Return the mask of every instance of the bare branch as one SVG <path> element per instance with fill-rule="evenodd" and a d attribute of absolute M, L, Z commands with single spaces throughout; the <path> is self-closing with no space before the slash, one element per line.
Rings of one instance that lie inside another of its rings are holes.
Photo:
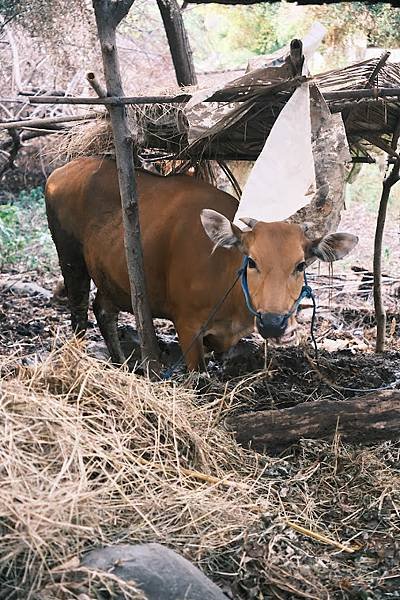
<path fill-rule="evenodd" d="M 11 147 L 7 154 L 8 154 L 8 158 L 4 165 L 0 169 L 0 180 L 6 171 L 14 168 L 15 164 L 14 162 L 17 156 L 18 152 L 21 147 L 21 141 L 19 136 L 16 131 L 12 129 L 8 131 L 12 141 Z"/>

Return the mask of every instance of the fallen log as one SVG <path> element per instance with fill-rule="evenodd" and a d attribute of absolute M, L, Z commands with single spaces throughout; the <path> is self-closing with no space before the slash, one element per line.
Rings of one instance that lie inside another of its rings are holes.
<path fill-rule="evenodd" d="M 294 407 L 278 410 L 270 410 L 234 415 L 226 419 L 226 426 L 233 431 L 238 442 L 245 446 L 251 446 L 254 450 L 276 453 L 283 451 L 303 438 L 310 439 L 332 439 L 337 429 L 343 441 L 358 443 L 368 443 L 400 438 L 400 390 L 385 390 L 348 400 L 338 401 L 324 400 L 300 404 Z"/>

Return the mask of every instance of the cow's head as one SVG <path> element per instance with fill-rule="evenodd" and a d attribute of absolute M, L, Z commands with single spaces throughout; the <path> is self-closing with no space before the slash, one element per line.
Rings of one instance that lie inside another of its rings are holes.
<path fill-rule="evenodd" d="M 343 258 L 354 248 L 358 241 L 356 236 L 346 233 L 335 233 L 313 240 L 306 236 L 306 226 L 279 222 L 268 223 L 251 219 L 241 219 L 248 227 L 244 232 L 217 211 L 206 209 L 201 212 L 202 224 L 208 236 L 217 247 L 236 248 L 249 257 L 248 272 L 247 276 L 250 295 L 253 306 L 260 315 L 256 320 L 258 331 L 265 338 L 274 338 L 281 343 L 291 343 L 295 341 L 297 324 L 295 314 L 287 318 L 300 294 L 304 281 L 304 269 L 317 259 L 326 262 L 332 262 Z"/>

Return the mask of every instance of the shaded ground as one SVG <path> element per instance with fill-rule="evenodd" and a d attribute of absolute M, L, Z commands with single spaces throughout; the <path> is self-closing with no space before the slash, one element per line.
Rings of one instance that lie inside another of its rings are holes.
<path fill-rule="evenodd" d="M 230 545 L 209 550 L 199 565 L 228 591 L 241 600 L 277 598 L 287 600 L 299 598 L 380 600 L 400 597 L 399 500 L 400 450 L 399 443 L 389 442 L 372 447 L 343 446 L 336 439 L 331 442 L 303 440 L 277 459 L 262 455 L 264 497 L 271 501 L 271 511 L 264 511 L 255 525 L 236 537 Z M 298 348 L 273 348 L 254 337 L 243 340 L 225 357 L 209 356 L 209 374 L 188 378 L 177 370 L 175 377 L 196 390 L 195 408 L 208 409 L 223 398 L 222 412 L 283 408 L 318 399 L 346 399 L 375 389 L 400 388 L 400 333 L 398 225 L 396 213 L 392 211 L 385 240 L 384 272 L 389 276 L 385 279 L 385 303 L 388 309 L 388 351 L 378 356 L 374 354 L 375 324 L 372 306 L 370 280 L 350 270 L 351 265 L 371 269 L 371 251 L 375 214 L 367 205 L 359 205 L 356 211 L 345 213 L 343 229 L 360 234 L 361 239 L 357 254 L 345 263 L 335 265 L 334 278 L 330 280 L 325 270 L 314 270 L 310 279 L 318 297 L 316 333 L 319 349 L 319 365 L 315 360 L 309 339 L 310 307 L 301 312 L 300 318 L 304 323 L 304 344 Z M 43 221 L 31 219 L 27 212 L 23 226 L 28 230 L 35 222 L 35 236 L 25 245 L 16 247 L 15 262 L 6 266 L 0 278 L 0 356 L 18 355 L 18 361 L 31 366 L 70 337 L 69 314 L 65 301 L 51 296 L 58 279 L 58 272 Z M 323 531 L 330 538 L 359 544 L 360 551 L 346 554 L 294 531 L 283 519 L 303 523 L 311 529 Z M 171 323 L 158 321 L 157 328 L 164 350 L 170 351 L 169 361 L 175 362 L 179 352 Z M 88 353 L 106 360 L 104 345 L 91 311 L 87 339 Z M 45 289 L 44 296 L 25 289 L 21 294 L 3 284 L 12 276 L 18 282 L 35 283 Z M 132 318 L 122 314 L 120 331 L 127 355 L 132 350 Z M 40 231 L 47 242 L 40 249 Z M 203 544 L 200 533 L 195 543 Z M 216 411 L 216 422 L 221 415 Z"/>
<path fill-rule="evenodd" d="M 310 310 L 304 310 L 304 344 L 297 348 L 283 348 L 267 346 L 257 335 L 246 338 L 224 356 L 209 355 L 209 380 L 203 376 L 199 385 L 206 392 L 219 391 L 228 381 L 230 387 L 249 376 L 252 382 L 247 386 L 243 386 L 242 399 L 247 408 L 253 410 L 288 407 L 299 402 L 352 397 L 371 390 L 389 387 L 400 387 L 400 356 L 398 339 L 400 314 L 390 313 L 388 321 L 395 323 L 389 343 L 392 349 L 382 355 L 372 353 L 375 325 L 372 310 L 363 304 L 349 310 L 333 303 L 328 313 L 323 311 L 317 315 L 316 334 L 319 348 L 318 365 L 308 337 L 309 332 Z M 35 272 L 21 274 L 10 282 L 31 280 L 36 277 L 37 281 L 44 284 L 49 292 L 49 298 L 25 291 L 17 293 L 11 289 L 3 288 L 0 292 L 0 354 L 19 354 L 27 365 L 46 356 L 54 345 L 59 345 L 70 336 L 69 313 L 65 299 L 51 296 L 50 290 L 55 287 L 57 280 L 54 276 L 38 277 Z M 158 319 L 157 330 L 166 361 L 173 364 L 181 355 L 172 324 Z M 87 340 L 88 352 L 103 360 L 107 360 L 107 352 L 91 311 Z M 121 315 L 120 335 L 127 357 L 136 347 L 132 319 L 129 315 Z M 338 347 L 341 351 L 327 352 L 324 347 L 333 348 Z M 179 367 L 174 375 L 179 377 L 183 369 Z"/>

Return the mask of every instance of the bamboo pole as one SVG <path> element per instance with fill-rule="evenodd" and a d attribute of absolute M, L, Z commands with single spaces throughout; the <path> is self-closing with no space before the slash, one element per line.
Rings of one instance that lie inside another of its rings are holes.
<path fill-rule="evenodd" d="M 367 87 L 370 87 L 374 85 L 374 81 L 375 79 L 386 63 L 391 53 L 390 51 L 387 51 L 381 55 L 377 63 L 368 79 L 367 83 Z"/>
<path fill-rule="evenodd" d="M 92 97 L 77 97 L 43 96 L 29 96 L 25 99 L 31 104 L 47 104 L 100 105 L 119 106 L 133 104 L 147 104 L 162 103 L 167 104 L 184 103 L 191 99 L 191 94 L 185 94 L 187 93 L 171 96 L 138 96 L 128 97 L 117 95 L 109 96 L 104 98 Z"/>
<path fill-rule="evenodd" d="M 400 97 L 400 88 L 379 88 L 374 88 L 363 89 L 353 90 L 342 90 L 338 91 L 322 92 L 323 97 L 327 101 L 332 101 L 346 99 L 356 99 L 356 100 L 368 98 L 373 98 L 375 99 L 385 97 Z"/>
<path fill-rule="evenodd" d="M 46 96 L 25 96 L 24 100 L 17 98 L 0 98 L 0 102 L 5 103 L 20 103 L 41 104 L 102 105 L 119 106 L 127 104 L 163 104 L 186 103 L 192 98 L 192 94 L 187 93 L 171 96 L 109 96 L 104 98 L 88 97 Z M 391 97 L 398 99 L 400 96 L 400 88 L 380 88 L 323 92 L 322 95 L 327 102 L 334 102 L 349 99 L 364 101 L 370 100 L 374 101 L 380 98 Z M 235 90 L 220 90 L 208 98 L 203 102 L 229 102 L 233 101 L 240 102 L 246 101 L 249 98 L 247 94 L 237 92 L 237 98 L 234 94 Z M 274 94 L 278 91 L 290 91 L 284 89 L 280 90 L 278 86 L 273 86 L 271 93 Z M 269 86 L 265 86 L 265 99 L 269 96 L 267 92 Z M 258 86 L 258 92 L 262 91 L 263 86 Z M 262 95 L 260 99 L 264 99 Z M 290 84 L 291 80 L 287 83 Z"/>

